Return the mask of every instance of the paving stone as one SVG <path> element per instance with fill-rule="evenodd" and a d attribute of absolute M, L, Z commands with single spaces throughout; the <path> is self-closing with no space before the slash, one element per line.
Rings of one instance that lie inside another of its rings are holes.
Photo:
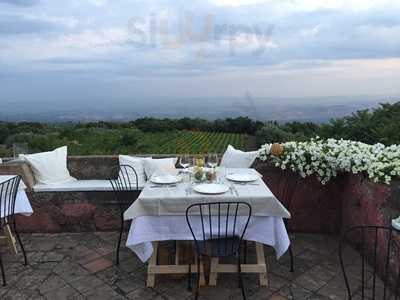
<path fill-rule="evenodd" d="M 69 284 L 75 289 L 81 293 L 85 293 L 89 291 L 105 284 L 104 282 L 95 276 L 90 275 L 88 276 L 81 276 L 69 281 Z"/>
<path fill-rule="evenodd" d="M 87 233 L 43 234 L 29 234 L 23 235 L 30 265 L 24 267 L 21 254 L 16 256 L 2 246 L 5 242 L 0 240 L 0 246 L 5 264 L 8 287 L 0 287 L 0 299 L 88 299 L 137 299 L 141 300 L 152 299 L 193 299 L 195 291 L 188 291 L 186 275 L 179 279 L 167 275 L 157 276 L 155 289 L 146 287 L 147 267 L 130 250 L 122 248 L 120 252 L 120 266 L 114 265 L 115 253 L 114 249 L 118 236 L 117 232 L 100 232 L 96 233 L 86 232 Z M 323 235 L 305 234 L 293 234 L 291 236 L 295 267 L 295 273 L 290 273 L 290 259 L 287 253 L 277 261 L 272 247 L 265 247 L 269 274 L 269 287 L 259 287 L 258 277 L 254 274 L 243 274 L 247 299 L 298 300 L 305 299 L 309 300 L 346 299 L 346 292 L 337 253 L 337 238 Z M 216 287 L 201 287 L 199 300 L 220 299 L 233 300 L 242 299 L 236 274 L 220 274 Z M 357 288 L 360 283 L 360 257 L 354 249 L 346 246 L 344 250 L 345 262 L 351 283 Z M 248 247 L 248 260 L 254 262 L 255 257 L 254 247 Z M 172 250 L 173 244 L 166 242 L 165 246 Z M 367 273 L 370 278 L 370 267 Z M 377 285 L 381 288 L 382 282 Z"/>
<path fill-rule="evenodd" d="M 109 260 L 104 258 L 99 258 L 84 265 L 82 266 L 86 269 L 91 273 L 95 273 L 101 271 L 110 267 L 113 265 L 112 261 Z"/>
<path fill-rule="evenodd" d="M 68 281 L 73 280 L 78 277 L 81 276 L 89 275 L 90 273 L 82 267 L 77 264 L 69 259 L 65 259 L 55 267 L 53 271 L 65 280 Z"/>
<path fill-rule="evenodd" d="M 304 300 L 309 299 L 312 295 L 313 293 L 309 290 L 302 287 L 293 283 L 282 288 L 279 292 L 282 296 L 289 298 L 287 299 L 300 300 Z"/>
<path fill-rule="evenodd" d="M 328 298 L 333 300 L 342 299 L 346 299 L 347 293 L 347 292 L 344 280 L 342 276 L 341 275 L 337 275 L 318 291 L 318 293 Z M 354 282 L 356 285 L 358 281 L 355 281 L 351 280 L 353 284 Z"/>
<path fill-rule="evenodd" d="M 37 288 L 46 278 L 46 276 L 37 274 L 32 274 L 28 275 L 20 277 L 16 283 L 16 287 L 22 290 L 23 289 L 33 290 Z"/>
<path fill-rule="evenodd" d="M 88 264 L 89 263 L 93 261 L 102 257 L 99 253 L 93 250 L 89 249 L 82 255 L 83 256 L 79 259 L 78 263 L 82 265 Z"/>
<path fill-rule="evenodd" d="M 30 299 L 38 295 L 35 291 L 27 290 L 23 290 L 11 289 L 6 295 L 2 297 L 2 300 L 21 300 Z"/>
<path fill-rule="evenodd" d="M 269 298 L 267 299 L 269 300 L 287 300 L 288 298 L 278 294 L 274 294 Z"/>
<path fill-rule="evenodd" d="M 161 300 L 165 299 L 161 297 L 157 292 L 152 289 L 148 288 L 144 288 L 146 289 L 137 289 L 128 294 L 127 297 L 128 299 L 137 300 L 153 300 L 151 299 L 157 300 Z"/>
<path fill-rule="evenodd" d="M 49 300 L 56 300 L 54 299 L 61 300 L 76 300 L 85 299 L 84 297 L 71 287 L 67 285 L 44 294 L 44 297 Z"/>
<path fill-rule="evenodd" d="M 109 283 L 111 285 L 115 284 L 118 280 L 119 281 L 129 278 L 130 275 L 117 267 L 118 266 L 113 266 L 97 273 L 95 275 L 105 282 Z"/>
<path fill-rule="evenodd" d="M 328 281 L 332 279 L 335 275 L 335 272 L 326 268 L 324 268 L 321 266 L 317 265 L 312 268 L 308 271 L 301 275 L 294 281 L 295 283 L 304 287 L 310 290 L 315 291 L 319 290 L 322 287 L 326 285 Z"/>
<path fill-rule="evenodd" d="M 41 257 L 40 262 L 60 262 L 64 259 L 64 255 L 58 252 L 47 252 Z"/>
<path fill-rule="evenodd" d="M 45 294 L 45 293 L 62 287 L 67 284 L 66 283 L 62 278 L 57 275 L 54 274 L 50 276 L 40 285 L 39 290 L 41 294 Z"/>
<path fill-rule="evenodd" d="M 126 298 L 119 294 L 113 289 L 107 285 L 103 285 L 103 286 L 95 288 L 84 294 L 86 298 L 87 299 L 91 299 L 95 300 L 102 299 L 113 299 L 117 300 L 122 299 L 126 299 Z"/>
<path fill-rule="evenodd" d="M 115 285 L 120 289 L 126 294 L 138 288 L 144 287 L 143 286 L 144 282 L 138 282 L 132 278 L 128 278 L 128 279 L 121 280 L 116 282 Z"/>

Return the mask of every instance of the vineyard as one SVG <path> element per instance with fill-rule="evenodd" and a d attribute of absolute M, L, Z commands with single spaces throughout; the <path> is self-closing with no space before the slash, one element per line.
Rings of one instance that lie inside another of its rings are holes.
<path fill-rule="evenodd" d="M 253 147 L 254 141 L 254 137 L 244 134 L 209 132 L 175 131 L 177 132 L 165 133 L 146 133 L 141 142 L 141 147 L 139 147 L 143 152 L 150 153 L 159 153 L 161 154 L 170 153 L 223 153 L 229 144 L 230 144 L 236 148 L 245 150 Z"/>

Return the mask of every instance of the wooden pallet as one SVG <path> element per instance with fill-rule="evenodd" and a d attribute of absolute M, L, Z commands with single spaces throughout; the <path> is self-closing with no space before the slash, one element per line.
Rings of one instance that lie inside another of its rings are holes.
<path fill-rule="evenodd" d="M 156 275 L 163 274 L 175 274 L 187 275 L 190 267 L 191 273 L 197 273 L 197 267 L 196 263 L 192 264 L 186 261 L 181 264 L 183 247 L 181 242 L 177 241 L 177 244 L 175 256 L 175 264 L 158 264 L 157 261 L 159 249 L 158 242 L 153 242 L 153 253 L 148 263 L 147 278 L 147 287 L 154 287 Z M 267 286 L 268 284 L 267 268 L 264 253 L 264 248 L 262 244 L 254 242 L 256 249 L 256 258 L 257 260 L 255 264 L 241 264 L 242 273 L 254 273 L 259 274 L 259 280 L 260 286 Z M 211 258 L 209 282 L 209 286 L 215 286 L 217 283 L 217 279 L 218 273 L 237 273 L 237 264 L 220 264 L 218 258 Z M 202 262 L 200 269 L 200 285 L 205 286 L 205 281 L 204 266 Z"/>

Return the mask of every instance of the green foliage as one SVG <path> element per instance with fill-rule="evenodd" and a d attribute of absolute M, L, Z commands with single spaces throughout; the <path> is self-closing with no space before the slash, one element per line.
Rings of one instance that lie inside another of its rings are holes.
<path fill-rule="evenodd" d="M 329 138 L 327 137 L 350 139 L 370 144 L 381 143 L 386 145 L 395 144 L 400 144 L 400 102 L 392 104 L 381 104 L 380 107 L 374 110 L 366 110 L 358 111 L 350 116 L 341 119 L 333 120 L 327 124 L 323 124 L 318 132 L 321 137 Z"/>
<path fill-rule="evenodd" d="M 284 142 L 292 140 L 294 138 L 294 134 L 289 133 L 291 132 L 286 131 L 280 126 L 277 123 L 271 122 L 265 124 L 262 128 L 257 131 L 256 136 L 256 140 L 258 145 L 264 144 L 265 143 Z"/>
<path fill-rule="evenodd" d="M 48 151 L 63 145 L 68 145 L 70 155 L 120 154 L 147 153 L 190 153 L 223 152 L 229 143 L 242 150 L 253 149 L 258 145 L 267 143 L 293 141 L 305 141 L 318 135 L 323 138 L 348 139 L 373 144 L 380 142 L 386 145 L 395 144 L 400 144 L 400 102 L 393 104 L 382 104 L 377 109 L 358 111 L 347 117 L 332 120 L 325 124 L 319 125 L 312 123 L 291 122 L 283 124 L 272 122 L 263 123 L 258 121 L 254 121 L 246 117 L 232 118 L 209 121 L 202 119 L 183 118 L 174 120 L 170 119 L 143 118 L 124 123 L 109 122 L 50 124 L 24 122 L 20 123 L 12 123 L 0 122 L 0 157 L 11 155 L 13 143 L 28 143 L 30 152 Z"/>

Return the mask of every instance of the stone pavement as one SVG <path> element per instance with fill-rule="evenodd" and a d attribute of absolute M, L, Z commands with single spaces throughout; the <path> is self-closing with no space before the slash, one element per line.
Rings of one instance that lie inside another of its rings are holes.
<path fill-rule="evenodd" d="M 12 255 L 4 240 L 0 240 L 0 245 L 6 270 L 7 287 L 0 287 L 0 299 L 141 299 L 193 299 L 193 293 L 187 290 L 187 278 L 160 276 L 156 278 L 156 289 L 145 288 L 146 265 L 139 261 L 132 251 L 127 249 L 121 250 L 120 266 L 114 266 L 114 249 L 118 233 L 96 232 L 92 233 L 45 234 L 24 234 L 23 239 L 28 256 L 29 266 L 22 265 L 22 254 Z M 248 299 L 271 299 L 275 300 L 294 299 L 345 299 L 345 290 L 337 255 L 338 237 L 309 234 L 291 234 L 293 250 L 295 255 L 295 273 L 289 273 L 289 258 L 287 254 L 277 262 L 272 249 L 266 246 L 266 252 L 269 271 L 269 288 L 259 288 L 257 275 L 244 275 Z M 231 274 L 218 277 L 217 287 L 205 287 L 200 290 L 201 299 L 241 299 L 240 291 L 237 287 L 237 277 Z M 349 247 L 345 252 L 347 265 L 357 263 L 359 256 Z M 355 271 L 351 280 L 358 283 L 359 279 Z M 253 254 L 250 250 L 250 260 Z"/>

